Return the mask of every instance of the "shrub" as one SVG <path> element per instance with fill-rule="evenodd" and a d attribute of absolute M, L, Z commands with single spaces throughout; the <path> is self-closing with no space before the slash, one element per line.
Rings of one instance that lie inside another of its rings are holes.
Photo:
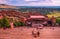
<path fill-rule="evenodd" d="M 22 22 L 14 22 L 14 25 L 15 27 L 24 26 L 24 23 Z"/>
<path fill-rule="evenodd" d="M 2 19 L 0 19 L 0 29 L 2 26 Z"/>
<path fill-rule="evenodd" d="M 56 22 L 59 23 L 60 23 L 60 18 L 57 18 Z"/>
<path fill-rule="evenodd" d="M 10 26 L 9 22 L 7 18 L 8 17 L 4 17 L 1 21 L 1 25 L 4 29 L 6 27 L 7 28 L 11 27 Z"/>

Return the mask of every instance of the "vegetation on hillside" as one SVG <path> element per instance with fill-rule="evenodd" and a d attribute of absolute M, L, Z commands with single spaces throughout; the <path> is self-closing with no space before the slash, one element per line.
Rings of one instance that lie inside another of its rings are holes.
<path fill-rule="evenodd" d="M 24 26 L 25 24 L 24 23 L 19 21 L 20 22 L 15 21 L 14 24 L 15 28 L 16 27 Z"/>
<path fill-rule="evenodd" d="M 56 17 L 60 17 L 60 12 L 50 12 L 50 13 L 46 15 L 50 18 L 53 16 Z"/>
<path fill-rule="evenodd" d="M 4 19 L 0 19 L 0 27 L 3 28 L 9 28 L 10 26 L 9 22 L 7 18 L 7 17 L 2 18 Z"/>

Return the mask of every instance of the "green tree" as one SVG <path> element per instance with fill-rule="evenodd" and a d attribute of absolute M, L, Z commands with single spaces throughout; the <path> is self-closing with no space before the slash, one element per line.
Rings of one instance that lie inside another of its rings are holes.
<path fill-rule="evenodd" d="M 10 27 L 9 21 L 8 21 L 7 17 L 4 17 L 2 20 L 2 24 L 1 22 L 2 26 L 3 27 Z"/>
<path fill-rule="evenodd" d="M 2 19 L 0 19 L 0 29 L 2 26 Z"/>
<path fill-rule="evenodd" d="M 56 18 L 57 20 L 56 19 L 57 23 L 60 23 L 60 18 Z"/>

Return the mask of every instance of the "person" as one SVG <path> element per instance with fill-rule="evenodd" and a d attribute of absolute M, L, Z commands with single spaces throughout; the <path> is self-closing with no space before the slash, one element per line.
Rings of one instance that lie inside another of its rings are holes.
<path fill-rule="evenodd" d="M 39 38 L 40 34 L 39 31 L 37 31 L 37 35 Z"/>
<path fill-rule="evenodd" d="M 48 26 L 52 26 L 52 21 L 50 19 L 47 21 L 48 25 Z"/>
<path fill-rule="evenodd" d="M 32 34 L 36 39 L 37 35 L 37 30 L 35 28 L 32 32 Z"/>
<path fill-rule="evenodd" d="M 56 26 L 56 19 L 53 15 L 51 19 L 52 23 L 52 26 Z"/>
<path fill-rule="evenodd" d="M 47 21 L 44 21 L 43 24 L 43 26 L 47 26 Z"/>
<path fill-rule="evenodd" d="M 36 28 L 39 29 L 41 29 L 39 30 L 43 29 L 43 24 L 38 24 L 40 25 Z"/>

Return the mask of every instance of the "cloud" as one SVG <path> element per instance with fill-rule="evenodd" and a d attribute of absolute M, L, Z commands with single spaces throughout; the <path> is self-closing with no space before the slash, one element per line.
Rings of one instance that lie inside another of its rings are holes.
<path fill-rule="evenodd" d="M 47 6 L 51 5 L 52 1 L 50 0 L 33 0 L 35 1 L 29 0 L 31 2 L 27 2 L 23 4 L 23 3 L 19 5 L 22 6 Z M 26 1 L 27 0 L 25 0 L 25 1 Z M 36 2 L 37 1 L 39 2 Z M 17 5 L 18 5 L 18 4 L 17 3 Z"/>
<path fill-rule="evenodd" d="M 7 4 L 11 5 L 24 6 L 60 6 L 60 0 L 0 0 L 0 4 Z"/>
<path fill-rule="evenodd" d="M 40 1 L 38 0 L 24 0 L 27 1 Z"/>
<path fill-rule="evenodd" d="M 32 2 L 25 4 L 21 4 L 19 5 L 26 6 L 60 6 L 60 0 L 47 0 L 41 1 L 41 0 L 38 2 Z"/>
<path fill-rule="evenodd" d="M 52 5 L 56 6 L 54 4 L 50 3 L 44 3 L 36 2 L 38 3 L 33 2 L 35 3 L 31 2 L 33 3 L 24 4 L 20 4 L 20 6 L 54 6 Z"/>
<path fill-rule="evenodd" d="M 60 1 L 54 0 L 48 0 L 50 1 L 47 0 L 46 1 L 40 2 L 33 2 L 22 4 L 19 5 L 21 6 L 60 6 Z"/>
<path fill-rule="evenodd" d="M 5 4 L 6 3 L 7 5 L 7 1 L 5 0 L 0 0 L 0 4 Z"/>
<path fill-rule="evenodd" d="M 51 2 L 51 0 L 24 0 L 27 2 Z"/>

